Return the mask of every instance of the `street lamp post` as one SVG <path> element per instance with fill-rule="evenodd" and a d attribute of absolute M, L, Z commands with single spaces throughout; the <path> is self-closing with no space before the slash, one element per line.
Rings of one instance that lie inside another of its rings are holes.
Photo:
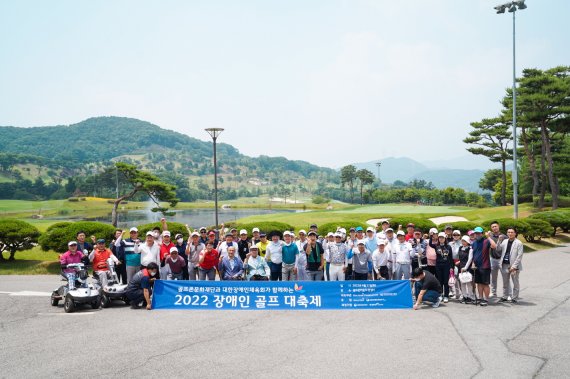
<path fill-rule="evenodd" d="M 209 133 L 213 140 L 213 149 L 214 171 L 214 184 L 215 206 L 215 223 L 217 229 L 219 224 L 218 221 L 218 200 L 217 177 L 217 161 L 216 142 L 218 137 L 224 129 L 222 128 L 206 128 L 205 130 Z"/>
<path fill-rule="evenodd" d="M 377 166 L 378 172 L 378 177 L 379 183 L 381 183 L 380 174 L 380 170 L 382 163 L 381 161 L 377 162 L 374 164 Z"/>
<path fill-rule="evenodd" d="M 512 116 L 513 120 L 512 124 L 513 144 L 513 168 L 512 172 L 513 192 L 513 197 L 514 219 L 518 219 L 518 173 L 517 150 L 516 110 L 516 56 L 515 31 L 516 19 L 515 15 L 517 10 L 521 10 L 526 9 L 525 0 L 516 0 L 494 7 L 498 15 L 499 14 L 503 14 L 507 8 L 509 13 L 512 13 L 513 19 L 513 83 L 512 87 L 513 99 L 513 112 Z"/>

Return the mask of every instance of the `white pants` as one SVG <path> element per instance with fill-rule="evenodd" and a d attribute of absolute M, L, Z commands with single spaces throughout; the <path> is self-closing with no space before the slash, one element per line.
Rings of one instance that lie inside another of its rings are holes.
<path fill-rule="evenodd" d="M 344 281 L 345 279 L 344 266 L 342 265 L 337 265 L 331 264 L 329 267 L 329 280 L 332 281 Z"/>
<path fill-rule="evenodd" d="M 503 263 L 501 268 L 501 272 L 503 281 L 503 297 L 508 298 L 510 295 L 512 299 L 517 300 L 519 296 L 520 287 L 519 278 L 519 272 L 518 270 L 511 273 L 509 271 L 509 264 Z M 512 288 L 511 285 L 511 279 L 512 281 Z"/>

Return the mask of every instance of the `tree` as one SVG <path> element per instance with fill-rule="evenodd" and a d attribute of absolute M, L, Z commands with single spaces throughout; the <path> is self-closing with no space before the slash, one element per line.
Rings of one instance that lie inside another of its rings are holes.
<path fill-rule="evenodd" d="M 500 181 L 502 177 L 502 173 L 501 169 L 491 169 L 487 171 L 486 171 L 481 179 L 480 178 L 479 184 L 479 188 L 486 190 L 492 191 L 496 190 L 495 189 L 496 184 Z"/>
<path fill-rule="evenodd" d="M 355 182 L 357 178 L 357 170 L 355 166 L 353 165 L 348 165 L 341 168 L 341 185 L 344 186 L 348 184 L 350 190 L 351 198 L 351 203 L 354 203 L 354 188 Z"/>
<path fill-rule="evenodd" d="M 168 208 L 161 207 L 160 202 L 168 202 L 172 208 L 177 204 L 179 200 L 176 196 L 176 187 L 172 185 L 163 182 L 156 176 L 147 172 L 137 169 L 136 166 L 120 162 L 115 164 L 118 170 L 125 178 L 127 182 L 131 187 L 130 192 L 117 198 L 113 203 L 112 216 L 112 225 L 117 227 L 117 210 L 120 203 L 135 196 L 138 192 L 146 193 L 149 197 L 157 206 L 151 209 L 154 212 L 159 212 L 166 213 Z"/>
<path fill-rule="evenodd" d="M 484 119 L 480 122 L 472 122 L 471 125 L 473 128 L 468 137 L 462 141 L 467 144 L 474 145 L 476 147 L 470 147 L 466 149 L 473 154 L 486 156 L 493 162 L 501 162 L 502 177 L 501 200 L 502 205 L 506 205 L 506 161 L 512 159 L 512 150 L 507 147 L 512 142 L 512 137 L 507 121 L 502 117 L 495 117 L 497 118 Z"/>
<path fill-rule="evenodd" d="M 566 135 L 570 130 L 570 66 L 560 66 L 548 70 L 528 69 L 523 70 L 523 76 L 519 81 L 519 86 L 517 102 L 517 110 L 521 116 L 523 122 L 536 126 L 540 131 L 543 156 L 547 165 L 546 170 L 552 196 L 552 209 L 557 209 L 559 205 L 559 195 L 560 191 L 558 179 L 555 173 L 553 154 L 553 140 L 562 135 Z"/>
<path fill-rule="evenodd" d="M 374 183 L 375 178 L 374 174 L 370 171 L 366 169 L 361 169 L 356 172 L 357 179 L 358 177 L 360 184 L 360 202 L 362 206 L 363 204 L 363 187 L 366 185 Z"/>
<path fill-rule="evenodd" d="M 14 256 L 17 251 L 31 249 L 38 240 L 40 233 L 36 227 L 26 222 L 13 219 L 4 219 L 0 221 L 0 261 L 4 261 L 6 260 L 3 255 L 4 251 L 10 252 L 9 259 L 11 261 L 15 260 Z"/>

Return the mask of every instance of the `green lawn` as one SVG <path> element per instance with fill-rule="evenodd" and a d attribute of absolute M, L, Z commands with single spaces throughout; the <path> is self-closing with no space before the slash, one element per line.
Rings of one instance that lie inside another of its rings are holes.
<path fill-rule="evenodd" d="M 473 209 L 468 207 L 440 206 L 428 206 L 408 204 L 378 204 L 372 205 L 359 206 L 354 208 L 337 211 L 340 213 L 376 213 L 381 215 L 400 214 L 438 214 L 449 215 Z"/>
<path fill-rule="evenodd" d="M 33 249 L 24 251 L 17 252 L 15 255 L 16 261 L 0 261 L 0 275 L 28 275 L 32 274 L 35 275 L 58 274 L 60 271 L 60 266 L 58 260 L 59 255 L 53 251 L 43 252 L 40 247 L 34 247 Z M 8 259 L 8 253 L 4 253 L 4 257 Z"/>

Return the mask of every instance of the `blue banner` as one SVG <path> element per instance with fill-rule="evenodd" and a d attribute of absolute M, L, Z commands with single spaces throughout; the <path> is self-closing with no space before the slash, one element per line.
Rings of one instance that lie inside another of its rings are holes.
<path fill-rule="evenodd" d="M 154 284 L 152 303 L 152 309 L 190 309 L 197 310 L 201 309 L 216 310 L 265 310 L 269 309 L 288 310 L 348 309 L 352 310 L 365 309 L 402 309 L 413 308 L 410 281 L 369 281 L 273 282 L 245 281 L 241 282 L 221 281 L 169 281 L 157 280 Z"/>

